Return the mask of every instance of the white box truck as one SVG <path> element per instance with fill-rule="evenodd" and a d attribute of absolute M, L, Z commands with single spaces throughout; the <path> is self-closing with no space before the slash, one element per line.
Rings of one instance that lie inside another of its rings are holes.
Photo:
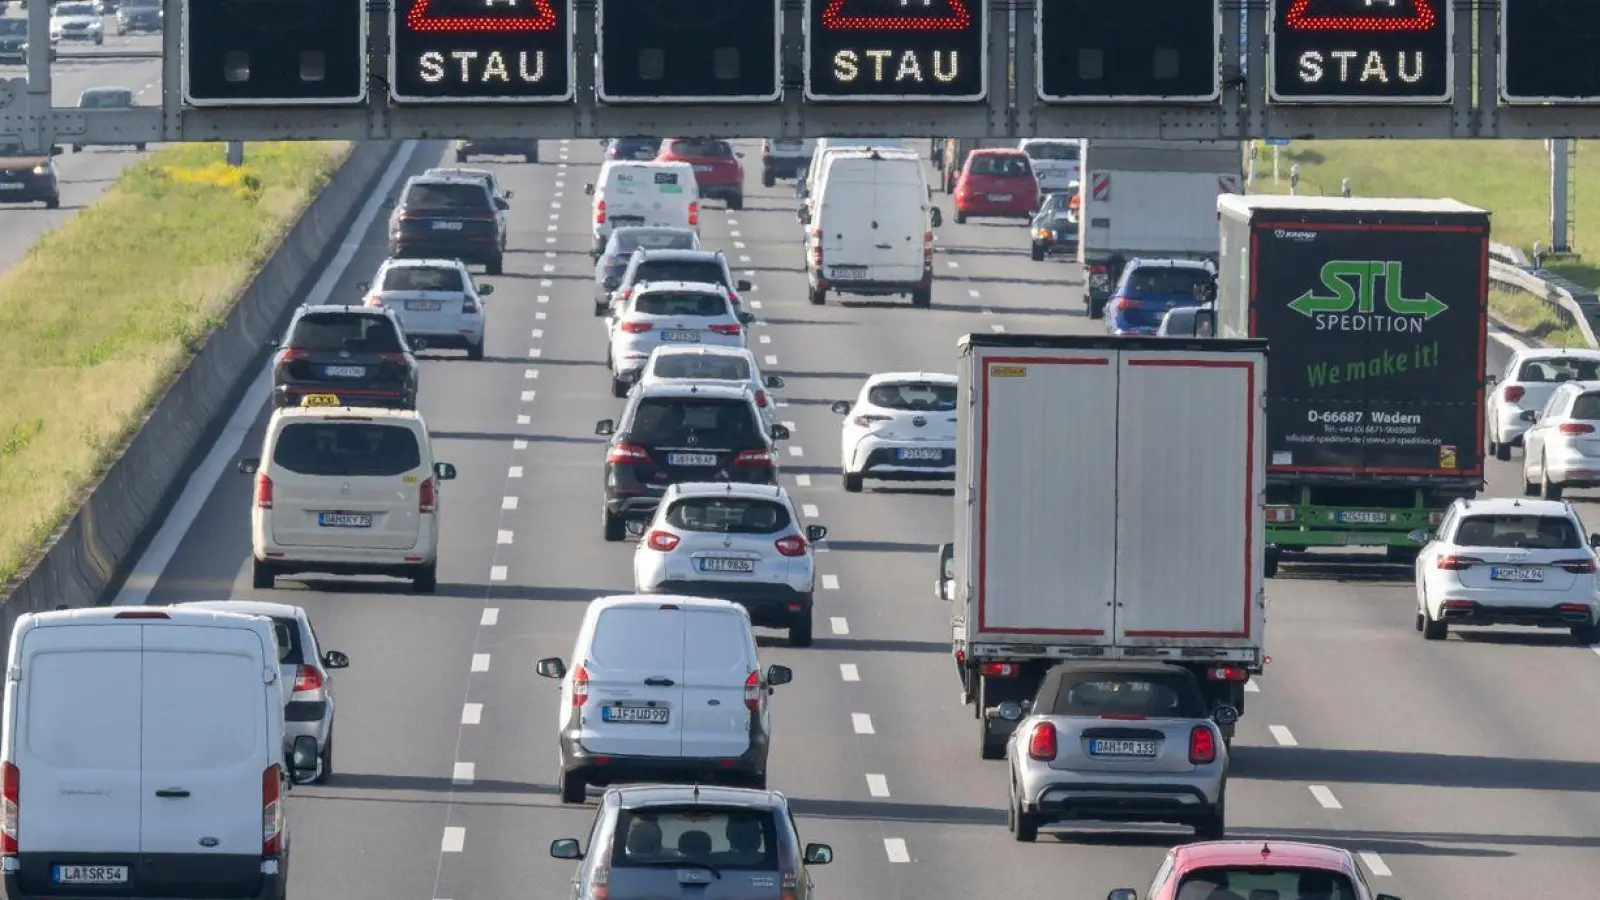
<path fill-rule="evenodd" d="M 1084 270 L 1086 308 L 1090 317 L 1100 319 L 1128 261 L 1137 258 L 1218 259 L 1220 248 L 1216 196 L 1243 192 L 1243 151 L 1241 142 L 1197 142 L 1133 140 L 1119 141 L 1088 140 L 1083 154 L 1078 258 Z"/>
<path fill-rule="evenodd" d="M 1244 684 L 1263 669 L 1265 423 L 1266 341 L 988 334 L 966 336 L 960 343 L 955 543 L 941 547 L 936 594 L 953 605 L 953 653 L 965 699 L 978 719 L 982 758 L 1002 759 L 1012 723 L 998 717 L 1000 703 L 1031 699 L 1048 668 L 1068 660 L 1164 660 L 1195 672 L 1211 707 L 1244 707 Z"/>

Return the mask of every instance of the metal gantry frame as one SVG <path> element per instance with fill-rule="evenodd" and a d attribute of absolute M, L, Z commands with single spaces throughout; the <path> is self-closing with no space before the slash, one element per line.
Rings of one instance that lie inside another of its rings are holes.
<path fill-rule="evenodd" d="M 1035 0 L 988 0 L 988 97 L 984 103 L 810 103 L 803 98 L 804 0 L 781 0 L 782 99 L 776 103 L 610 105 L 596 102 L 594 65 L 576 64 L 573 103 L 394 105 L 388 95 L 390 1 L 368 0 L 371 86 L 365 106 L 194 108 L 182 104 L 184 0 L 165 0 L 161 106 L 114 110 L 83 110 L 51 107 L 51 64 L 47 54 L 29 54 L 27 79 L 0 80 L 0 135 L 13 135 L 29 148 L 40 149 L 55 143 L 114 143 L 249 140 L 382 140 L 513 137 L 598 139 L 633 134 L 724 137 L 1059 137 L 1190 140 L 1304 139 L 1600 137 L 1600 105 L 1503 105 L 1499 100 L 1500 56 L 1498 13 L 1503 0 L 1452 0 L 1454 90 L 1450 105 L 1383 104 L 1273 105 L 1267 99 L 1269 0 L 1224 0 L 1219 47 L 1223 52 L 1222 99 L 1212 103 L 1057 104 L 1040 101 L 1035 89 Z M 574 59 L 591 60 L 596 52 L 596 0 L 573 0 Z M 29 46 L 49 46 L 49 5 L 40 1 L 28 7 Z"/>

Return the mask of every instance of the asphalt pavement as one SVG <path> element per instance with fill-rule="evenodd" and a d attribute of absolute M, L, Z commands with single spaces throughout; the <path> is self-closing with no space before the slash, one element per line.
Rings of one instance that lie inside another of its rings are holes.
<path fill-rule="evenodd" d="M 250 479 L 225 467 L 258 447 L 266 412 L 244 408 L 154 544 L 124 600 L 269 599 L 305 606 L 326 646 L 348 652 L 353 667 L 337 675 L 336 773 L 328 786 L 297 786 L 288 803 L 294 847 L 290 894 L 370 900 L 491 900 L 565 891 L 574 866 L 547 858 L 550 839 L 587 836 L 594 808 L 563 807 L 554 791 L 558 687 L 534 674 L 537 658 L 568 655 L 586 601 L 631 588 L 630 546 L 600 539 L 603 440 L 593 426 L 622 407 L 609 396 L 601 321 L 592 316 L 587 182 L 596 174 L 600 149 L 591 141 L 545 141 L 540 164 L 490 164 L 513 192 L 510 251 L 489 306 L 488 357 L 478 364 L 443 353 L 424 362 L 420 405 L 440 459 L 457 465 L 461 477 L 444 490 L 438 596 L 414 596 L 402 581 L 331 579 L 253 591 L 248 580 Z M 1101 333 L 1103 324 L 1084 319 L 1074 267 L 1064 260 L 1030 262 L 1023 223 L 981 220 L 954 226 L 945 195 L 932 310 L 912 309 L 906 301 L 807 303 L 792 183 L 761 189 L 755 144 L 744 141 L 747 208 L 703 213 L 703 237 L 755 283 L 751 348 L 788 381 L 778 412 L 795 437 L 783 447 L 784 482 L 832 534 L 818 560 L 817 642 L 803 651 L 763 638 L 762 660 L 792 666 L 796 681 L 776 692 L 771 784 L 793 798 L 804 840 L 832 843 L 837 863 L 814 873 L 824 896 L 853 899 L 1001 896 L 1100 898 L 1112 887 L 1146 888 L 1167 846 L 1192 839 L 1185 829 L 1048 829 L 1037 844 L 1016 844 L 1004 829 L 1005 763 L 978 760 L 973 714 L 959 703 L 947 604 L 934 599 L 935 546 L 953 533 L 951 494 L 922 488 L 842 492 L 834 400 L 852 397 L 868 373 L 890 370 L 954 371 L 956 339 L 969 332 Z M 1505 631 L 1425 644 L 1414 630 L 1410 570 L 1320 557 L 1269 582 L 1268 669 L 1252 688 L 1236 741 L 1228 807 L 1230 836 L 1328 841 L 1359 851 L 1376 890 L 1415 899 L 1585 896 L 1600 879 L 1600 727 L 1583 713 L 1600 683 L 1600 657 L 1559 637 Z M 326 279 L 333 297 L 354 299 L 384 255 L 384 216 L 373 202 Z M 435 141 L 401 154 L 401 175 L 436 163 L 445 146 Z M 1494 462 L 1494 492 L 1506 493 L 1508 465 Z"/>

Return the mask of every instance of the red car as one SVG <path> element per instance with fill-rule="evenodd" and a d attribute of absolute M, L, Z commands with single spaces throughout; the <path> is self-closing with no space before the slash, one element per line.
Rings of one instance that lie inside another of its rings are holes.
<path fill-rule="evenodd" d="M 955 221 L 962 224 L 970 217 L 1030 218 L 1040 208 L 1039 188 L 1029 158 L 1019 149 L 982 149 L 971 152 L 956 183 L 954 193 Z"/>
<path fill-rule="evenodd" d="M 1176 847 L 1168 853 L 1145 900 L 1250 900 L 1266 896 L 1283 900 L 1401 900 L 1393 895 L 1373 892 L 1353 853 L 1337 847 L 1297 842 L 1262 840 L 1228 840 L 1193 843 Z M 1140 900 L 1136 889 L 1111 890 L 1106 900 Z"/>
<path fill-rule="evenodd" d="M 742 210 L 744 170 L 739 160 L 743 154 L 736 153 L 728 142 L 716 139 L 694 138 L 672 138 L 664 140 L 656 162 L 684 162 L 693 166 L 701 198 L 722 199 L 730 210 Z"/>

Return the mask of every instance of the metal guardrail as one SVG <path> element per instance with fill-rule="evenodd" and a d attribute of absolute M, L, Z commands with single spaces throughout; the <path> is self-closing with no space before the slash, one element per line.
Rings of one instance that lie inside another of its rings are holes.
<path fill-rule="evenodd" d="M 1553 310 L 1566 326 L 1580 328 L 1589 347 L 1600 348 L 1596 333 L 1600 331 L 1600 297 L 1594 291 L 1546 270 L 1534 268 L 1524 252 L 1514 246 L 1490 242 L 1490 283 L 1497 287 L 1536 298 Z"/>

